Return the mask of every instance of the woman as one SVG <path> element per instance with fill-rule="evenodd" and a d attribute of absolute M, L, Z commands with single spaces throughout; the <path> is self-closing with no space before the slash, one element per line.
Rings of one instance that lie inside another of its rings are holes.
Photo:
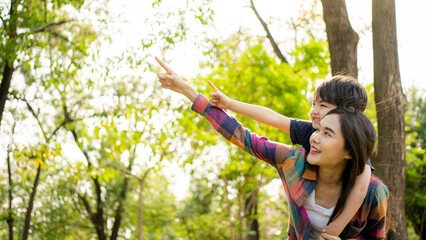
<path fill-rule="evenodd" d="M 275 167 L 280 175 L 290 206 L 290 218 L 288 230 L 288 239 L 341 239 L 321 232 L 329 221 L 337 217 L 343 207 L 357 176 L 363 171 L 366 162 L 373 152 L 375 141 L 375 130 L 368 118 L 361 112 L 349 109 L 335 109 L 329 112 L 320 122 L 318 130 L 310 137 L 311 149 L 308 153 L 302 148 L 295 149 L 290 146 L 274 142 L 251 133 L 246 129 L 235 119 L 229 116 L 222 110 L 211 106 L 208 100 L 182 79 L 160 60 L 155 58 L 167 72 L 158 74 L 159 80 L 163 88 L 167 88 L 184 95 L 193 102 L 192 109 L 202 115 L 212 124 L 215 129 L 229 141 L 253 155 Z M 362 206 L 341 234 L 341 238 L 372 239 L 385 239 L 387 226 L 387 203 L 388 191 L 385 185 L 372 176 L 367 194 Z"/>

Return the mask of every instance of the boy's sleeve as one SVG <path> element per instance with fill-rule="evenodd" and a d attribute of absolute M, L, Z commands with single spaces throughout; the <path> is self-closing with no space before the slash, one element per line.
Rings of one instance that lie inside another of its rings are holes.
<path fill-rule="evenodd" d="M 274 166 L 280 161 L 280 162 L 287 158 L 288 153 L 292 150 L 291 146 L 271 141 L 265 137 L 260 137 L 256 134 L 252 133 L 234 118 L 228 115 L 221 109 L 211 106 L 209 100 L 200 94 L 194 101 L 191 109 L 205 117 L 210 122 L 214 129 L 222 135 L 227 140 L 241 148 L 245 151 L 258 158 Z"/>
<path fill-rule="evenodd" d="M 375 169 L 372 165 L 370 159 L 368 159 L 366 163 L 366 164 L 370 166 L 371 170 L 371 172 L 374 172 Z"/>
<path fill-rule="evenodd" d="M 292 119 L 290 125 L 290 138 L 293 144 L 298 144 L 302 146 L 308 153 L 310 150 L 310 140 L 309 142 L 310 137 L 315 130 L 312 126 L 312 122 L 310 121 L 296 119 Z"/>

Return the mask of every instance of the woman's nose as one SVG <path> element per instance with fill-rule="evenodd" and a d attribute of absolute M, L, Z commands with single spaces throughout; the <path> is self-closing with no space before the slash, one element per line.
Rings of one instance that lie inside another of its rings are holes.
<path fill-rule="evenodd" d="M 318 132 L 316 131 L 311 135 L 310 139 L 310 143 L 314 142 L 317 143 L 319 142 L 318 137 Z"/>

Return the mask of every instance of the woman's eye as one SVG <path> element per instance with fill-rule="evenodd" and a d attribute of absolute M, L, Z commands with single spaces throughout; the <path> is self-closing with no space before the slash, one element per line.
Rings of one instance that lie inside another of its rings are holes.
<path fill-rule="evenodd" d="M 324 135 L 328 136 L 332 136 L 327 132 L 325 132 Z"/>

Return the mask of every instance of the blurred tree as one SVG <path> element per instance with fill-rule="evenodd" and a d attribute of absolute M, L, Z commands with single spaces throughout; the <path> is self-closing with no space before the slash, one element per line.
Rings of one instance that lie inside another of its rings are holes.
<path fill-rule="evenodd" d="M 82 19 L 78 20 L 76 15 L 71 12 L 80 10 L 84 2 L 83 0 L 62 0 L 60 1 L 7 1 L 0 4 L 1 15 L 0 42 L 0 63 L 2 80 L 0 88 L 0 124 L 2 119 L 14 72 L 23 65 L 32 62 L 32 67 L 36 68 L 40 66 L 40 57 L 37 53 L 39 49 L 50 50 L 55 48 L 50 47 L 51 45 L 55 46 L 57 42 L 63 42 L 76 48 L 76 50 L 86 47 L 85 33 L 87 33 L 86 22 Z"/>
<path fill-rule="evenodd" d="M 2 130 L 10 126 L 13 130 L 4 133 L 20 140 L 11 142 L 8 148 L 7 155 L 9 195 L 8 212 L 6 220 L 9 229 L 8 238 L 12 239 L 19 234 L 21 239 L 27 239 L 38 234 L 30 230 L 34 221 L 34 212 L 40 213 L 40 207 L 37 203 L 37 199 L 40 186 L 46 178 L 42 176 L 42 172 L 60 156 L 61 147 L 57 139 L 58 132 L 69 120 L 65 118 L 51 118 L 50 113 L 56 112 L 53 106 L 58 106 L 57 101 L 49 97 L 58 93 L 57 89 L 61 88 L 61 84 L 75 75 L 76 66 L 80 66 L 84 60 L 88 46 L 95 40 L 95 34 L 92 28 L 83 18 L 77 21 L 78 15 L 74 12 L 82 7 L 83 1 L 57 1 L 53 3 L 37 1 L 28 2 L 20 1 L 1 2 L 1 19 L 0 64 L 2 71 L 2 76 L 0 106 L 0 122 L 3 118 L 6 100 L 11 104 L 7 112 L 13 120 L 13 124 L 4 125 Z M 11 84 L 13 75 L 16 79 L 15 84 Z M 15 126 L 19 133 L 15 136 Z"/>
<path fill-rule="evenodd" d="M 408 105 L 406 115 L 405 113 L 406 131 L 406 153 L 407 159 L 405 204 L 406 215 L 419 239 L 424 239 L 426 236 L 426 174 L 426 145 L 425 141 L 426 129 L 426 97 L 423 90 L 420 90 L 413 86 L 409 89 L 407 89 L 407 101 Z"/>
<path fill-rule="evenodd" d="M 67 124 L 67 129 L 71 133 L 76 144 L 83 154 L 85 162 L 82 166 L 86 169 L 80 169 L 86 173 L 72 188 L 73 196 L 85 211 L 84 215 L 92 222 L 97 234 L 98 239 L 117 239 L 121 232 L 120 227 L 125 215 L 125 202 L 127 198 L 129 188 L 129 178 L 125 175 L 133 172 L 136 159 L 141 158 L 142 162 L 149 167 L 155 160 L 150 161 L 150 154 L 154 158 L 160 157 L 159 162 L 167 154 L 171 137 L 167 137 L 163 126 L 156 124 L 161 115 L 158 107 L 161 103 L 156 92 L 156 88 L 151 84 L 144 84 L 137 78 L 130 76 L 122 76 L 121 81 L 105 82 L 97 82 L 88 94 L 97 89 L 103 89 L 97 98 L 88 97 L 86 102 L 77 101 L 82 109 L 66 113 L 72 119 L 72 124 Z M 99 98 L 104 98 L 104 106 L 98 106 Z M 151 153 L 140 154 L 146 148 L 150 149 Z M 67 104 L 73 106 L 71 98 Z M 89 184 L 91 188 L 82 187 Z M 63 109 L 73 109 L 68 106 Z M 107 224 L 110 221 L 112 225 Z"/>
<path fill-rule="evenodd" d="M 17 105 L 18 113 L 37 120 L 29 125 L 26 132 L 18 136 L 19 141 L 11 141 L 8 148 L 7 161 L 11 167 L 8 179 L 0 179 L 11 183 L 10 190 L 17 193 L 10 196 L 2 195 L 1 201 L 9 200 L 10 211 L 2 211 L 2 218 L 12 231 L 22 228 L 23 238 L 50 239 L 60 237 L 94 238 L 96 230 L 99 238 L 115 239 L 134 228 L 129 222 L 121 228 L 127 210 L 125 203 L 131 182 L 123 170 L 139 175 L 143 170 L 151 169 L 151 165 L 157 155 L 166 153 L 172 138 L 164 137 L 170 124 L 165 127 L 158 127 L 159 121 L 168 112 L 167 107 L 159 108 L 160 98 L 146 99 L 147 94 L 156 95 L 153 91 L 154 87 L 137 83 L 150 67 L 143 64 L 150 55 L 136 57 L 132 48 L 118 57 L 106 58 L 99 49 L 101 43 L 108 45 L 108 41 L 101 41 L 96 34 L 108 25 L 106 9 L 108 1 L 8 1 L 0 3 L 1 12 L 0 65 L 2 71 L 1 100 L 1 116 L 8 115 L 8 125 L 1 130 L 13 137 L 11 106 Z M 163 2 L 154 0 L 150 3 L 158 16 L 151 25 L 155 30 L 142 39 L 139 53 L 150 49 L 156 43 L 163 44 L 162 53 L 184 40 L 189 24 L 185 16 L 195 18 L 201 25 L 210 22 L 211 9 L 192 4 L 189 8 L 181 5 L 181 11 L 160 12 Z M 66 157 L 60 146 L 71 146 L 70 139 L 76 140 L 77 145 L 87 157 L 80 153 Z M 139 71 L 132 77 L 123 77 L 127 82 L 110 83 L 123 76 L 110 77 L 122 70 Z M 145 147 L 151 151 L 139 164 L 135 164 L 136 157 L 142 155 L 135 150 Z M 167 28 L 162 24 L 171 15 L 180 21 Z M 16 122 L 17 129 L 22 129 L 27 123 L 24 118 Z M 4 227 L 0 229 L 1 237 L 5 236 Z M 21 141 L 24 137 L 30 142 L 26 145 Z M 27 186 L 33 181 L 33 192 Z M 46 136 L 51 141 L 50 145 L 45 143 Z M 19 165 L 19 169 L 12 168 L 15 162 Z M 33 126 L 42 130 L 34 133 Z M 26 105 L 31 106 L 34 111 L 28 111 Z M 145 125 L 152 127 L 144 132 Z M 36 195 L 36 188 L 43 193 Z M 35 211 L 37 218 L 30 218 Z M 46 168 L 46 176 L 40 173 Z M 84 221 L 88 215 L 91 221 Z M 22 205 L 29 202 L 29 207 Z"/>

